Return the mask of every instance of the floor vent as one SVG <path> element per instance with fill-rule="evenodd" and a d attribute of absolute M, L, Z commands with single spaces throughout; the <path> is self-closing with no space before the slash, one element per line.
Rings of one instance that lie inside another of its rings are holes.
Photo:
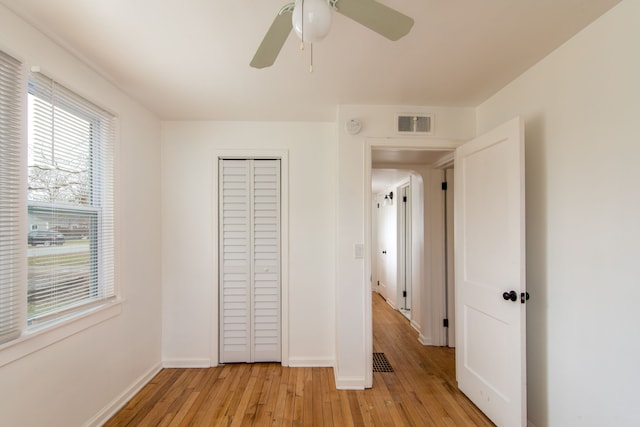
<path fill-rule="evenodd" d="M 391 366 L 384 353 L 373 353 L 373 372 L 394 372 Z"/>

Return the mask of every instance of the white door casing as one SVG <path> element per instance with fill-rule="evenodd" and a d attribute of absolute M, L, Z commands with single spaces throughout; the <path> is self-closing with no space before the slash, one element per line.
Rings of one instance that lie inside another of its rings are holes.
<path fill-rule="evenodd" d="M 444 180 L 447 184 L 447 190 L 444 192 L 445 196 L 445 260 L 445 285 L 446 289 L 445 293 L 446 297 L 446 317 L 448 321 L 447 334 L 447 345 L 450 347 L 455 347 L 455 331 L 456 327 L 455 316 L 455 279 L 454 234 L 454 172 L 453 168 L 448 168 L 444 170 Z"/>
<path fill-rule="evenodd" d="M 376 207 L 372 202 L 371 186 L 372 172 L 372 154 L 375 149 L 390 149 L 402 151 L 432 151 L 451 152 L 459 146 L 461 142 L 448 139 L 426 138 L 404 138 L 370 137 L 365 139 L 364 154 L 365 158 L 363 186 L 364 198 L 364 246 L 365 250 L 363 276 L 363 281 L 365 285 L 364 300 L 364 351 L 362 355 L 362 363 L 364 367 L 364 376 L 362 384 L 363 388 L 371 388 L 373 383 L 372 356 L 373 348 L 371 284 L 372 270 L 372 260 L 377 247 L 372 246 L 372 228 L 375 224 L 372 210 Z M 424 283 L 424 253 L 428 250 L 425 246 L 427 243 L 424 238 L 425 233 L 423 220 L 425 213 L 423 195 L 426 184 L 423 180 L 423 176 L 418 175 L 413 188 L 414 215 L 412 222 L 413 235 L 412 240 L 412 250 L 415 255 L 412 265 L 412 274 L 414 286 L 412 299 L 414 309 L 422 298 L 420 286 Z"/>
<path fill-rule="evenodd" d="M 219 226 L 220 322 L 220 363 L 281 361 L 281 351 L 280 210 L 280 161 L 271 159 L 220 159 L 219 164 Z"/>
<path fill-rule="evenodd" d="M 387 239 L 386 235 L 385 226 L 386 217 L 385 213 L 382 209 L 382 202 L 378 202 L 375 207 L 376 213 L 376 274 L 376 291 L 386 298 L 387 292 L 386 285 L 387 281 L 386 266 L 386 243 Z M 379 198 L 378 194 L 375 198 Z"/>
<path fill-rule="evenodd" d="M 398 222 L 399 226 L 398 239 L 398 307 L 405 310 L 405 316 L 411 318 L 411 313 L 412 283 L 411 276 L 412 266 L 411 262 L 412 258 L 412 248 L 411 244 L 412 236 L 412 227 L 411 220 L 412 214 L 411 187 L 410 182 L 399 188 L 398 200 L 399 209 Z"/>
<path fill-rule="evenodd" d="M 456 149 L 455 168 L 455 213 L 456 343 L 456 373 L 459 388 L 491 419 L 498 425 L 511 426 L 522 426 L 526 425 L 525 271 L 524 124 L 520 118 L 516 118 Z M 515 292 L 516 301 L 505 299 L 511 291 Z"/>

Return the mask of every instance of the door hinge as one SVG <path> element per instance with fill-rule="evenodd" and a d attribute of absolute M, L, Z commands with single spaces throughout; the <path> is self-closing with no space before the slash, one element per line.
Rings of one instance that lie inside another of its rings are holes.
<path fill-rule="evenodd" d="M 448 319 L 443 319 L 443 327 L 447 328 L 449 327 L 449 323 Z"/>
<path fill-rule="evenodd" d="M 405 204 L 407 201 L 407 196 L 403 196 L 402 202 L 403 201 Z"/>
<path fill-rule="evenodd" d="M 380 207 L 380 203 L 378 203 L 377 206 L 378 210 Z"/>
<path fill-rule="evenodd" d="M 528 292 L 524 292 L 522 293 L 521 294 L 521 303 L 524 304 L 525 304 L 526 301 L 530 299 L 530 296 Z"/>
<path fill-rule="evenodd" d="M 402 293 L 402 297 L 405 298 L 407 297 L 407 291 L 403 291 Z"/>
<path fill-rule="evenodd" d="M 441 187 L 443 191 L 446 191 L 448 188 L 447 182 L 442 182 L 442 187 Z"/>
<path fill-rule="evenodd" d="M 377 281 L 377 285 L 379 288 L 380 284 L 380 281 Z"/>

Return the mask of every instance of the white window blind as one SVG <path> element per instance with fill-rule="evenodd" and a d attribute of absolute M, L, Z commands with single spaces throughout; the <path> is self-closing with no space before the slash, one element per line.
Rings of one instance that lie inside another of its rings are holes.
<path fill-rule="evenodd" d="M 113 163 L 115 131 L 115 117 L 40 73 L 32 73 L 29 80 L 28 109 L 28 196 L 28 282 L 27 287 L 28 325 L 33 326 L 69 315 L 95 304 L 102 303 L 114 297 L 114 236 Z"/>
<path fill-rule="evenodd" d="M 19 289 L 20 268 L 23 264 L 19 247 L 24 244 L 24 237 L 20 233 L 19 223 L 22 212 L 21 178 L 23 171 L 21 167 L 21 109 L 23 96 L 22 75 L 20 62 L 0 51 L 0 344 L 18 336 L 21 332 Z"/>

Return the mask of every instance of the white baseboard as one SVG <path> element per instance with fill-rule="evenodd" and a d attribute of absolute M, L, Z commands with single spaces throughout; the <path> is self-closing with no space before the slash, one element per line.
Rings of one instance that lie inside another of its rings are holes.
<path fill-rule="evenodd" d="M 306 358 L 302 357 L 298 358 L 290 357 L 289 360 L 289 367 L 335 367 L 335 360 L 331 359 L 326 359 Z"/>
<path fill-rule="evenodd" d="M 83 425 L 86 427 L 101 426 L 105 423 L 118 411 L 137 393 L 162 369 L 161 363 L 158 363 L 151 368 L 136 380 L 124 391 L 100 411 Z"/>
<path fill-rule="evenodd" d="M 397 310 L 397 308 L 391 300 L 387 298 L 385 298 L 386 301 L 388 305 L 394 309 L 395 310 Z"/>
<path fill-rule="evenodd" d="M 418 338 L 418 341 L 423 345 L 428 346 L 433 345 L 432 339 L 430 337 L 426 337 L 421 334 L 420 334 Z"/>
<path fill-rule="evenodd" d="M 336 385 L 336 389 L 341 390 L 365 390 L 365 378 L 361 376 L 338 376 L 338 371 L 335 365 L 333 367 L 334 377 Z"/>
<path fill-rule="evenodd" d="M 415 330 L 419 333 L 421 332 L 421 328 L 420 325 L 413 320 L 412 321 L 411 319 L 410 324 L 414 330 Z"/>
<path fill-rule="evenodd" d="M 162 365 L 163 368 L 207 368 L 218 365 L 212 365 L 212 361 L 209 359 L 166 359 L 168 360 L 163 360 Z"/>
<path fill-rule="evenodd" d="M 336 385 L 336 389 L 341 390 L 365 390 L 365 381 L 363 377 L 336 377 L 335 379 Z"/>
<path fill-rule="evenodd" d="M 204 368 L 215 367 L 210 359 L 167 359 L 162 362 L 162 368 Z M 334 367 L 336 362 L 332 359 L 328 359 L 306 358 L 303 357 L 299 358 L 289 358 L 289 363 L 285 366 L 294 367 Z"/>

